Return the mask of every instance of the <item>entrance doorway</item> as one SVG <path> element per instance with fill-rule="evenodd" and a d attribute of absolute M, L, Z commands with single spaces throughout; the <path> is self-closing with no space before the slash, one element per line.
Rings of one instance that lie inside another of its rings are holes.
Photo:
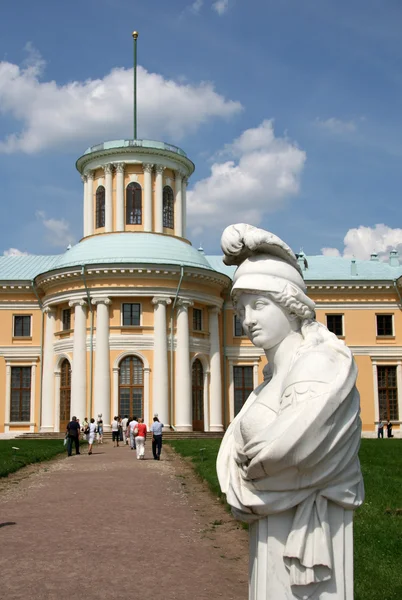
<path fill-rule="evenodd" d="M 61 365 L 60 395 L 60 432 L 65 432 L 68 423 L 69 423 L 71 416 L 71 370 L 69 361 L 66 359 L 64 359 Z"/>
<path fill-rule="evenodd" d="M 193 364 L 192 369 L 192 404 L 193 426 L 193 431 L 204 431 L 204 376 L 202 364 L 200 360 L 196 359 Z"/>
<path fill-rule="evenodd" d="M 144 418 L 144 411 L 143 400 L 144 396 L 143 371 L 143 364 L 141 360 L 134 356 L 128 356 L 121 361 L 119 375 L 119 415 L 123 417 L 126 415 L 130 418 L 134 416 Z"/>

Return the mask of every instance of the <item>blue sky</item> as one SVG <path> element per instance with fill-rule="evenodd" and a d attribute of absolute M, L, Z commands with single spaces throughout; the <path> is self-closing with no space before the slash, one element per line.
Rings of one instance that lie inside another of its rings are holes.
<path fill-rule="evenodd" d="M 131 104 L 132 29 L 139 30 L 139 137 L 159 139 L 182 146 L 197 166 L 189 186 L 190 237 L 197 247 L 201 242 L 207 253 L 219 253 L 220 231 L 231 222 L 243 220 L 273 231 L 298 251 L 301 246 L 307 254 L 338 253 L 365 258 L 373 249 L 385 256 L 393 246 L 402 249 L 401 208 L 402 168 L 402 67 L 402 4 L 397 0 L 170 0 L 79 0 L 62 4 L 49 0 L 17 0 L 2 7 L 0 26 L 0 111 L 1 253 L 14 249 L 31 253 L 59 253 L 82 237 L 82 184 L 74 163 L 87 147 L 107 139 L 132 138 Z"/>

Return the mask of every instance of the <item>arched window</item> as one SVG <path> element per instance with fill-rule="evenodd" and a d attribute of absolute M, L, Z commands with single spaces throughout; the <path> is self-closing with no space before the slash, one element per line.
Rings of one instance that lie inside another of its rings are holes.
<path fill-rule="evenodd" d="M 64 359 L 61 365 L 60 372 L 60 431 L 63 432 L 66 430 L 67 425 L 70 420 L 71 404 L 71 367 L 69 361 L 66 359 Z"/>
<path fill-rule="evenodd" d="M 144 417 L 143 412 L 143 399 L 144 395 L 143 374 L 143 364 L 141 360 L 134 356 L 129 356 L 121 361 L 119 373 L 119 414 L 131 416 Z"/>
<path fill-rule="evenodd" d="M 170 186 L 165 186 L 163 190 L 163 227 L 174 229 L 174 200 L 173 191 Z"/>
<path fill-rule="evenodd" d="M 204 431 L 204 376 L 202 364 L 200 360 L 196 359 L 193 364 L 192 369 L 192 396 L 193 418 L 193 431 Z"/>
<path fill-rule="evenodd" d="M 96 193 L 96 228 L 100 228 L 105 226 L 105 186 L 98 186 Z"/>
<path fill-rule="evenodd" d="M 138 225 L 142 224 L 142 189 L 140 185 L 136 182 L 131 182 L 126 189 L 126 224 L 133 224 Z"/>

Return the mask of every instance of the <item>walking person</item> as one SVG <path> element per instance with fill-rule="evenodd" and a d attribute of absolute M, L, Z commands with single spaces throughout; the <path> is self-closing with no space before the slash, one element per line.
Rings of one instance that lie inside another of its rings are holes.
<path fill-rule="evenodd" d="M 142 418 L 138 418 L 138 424 L 134 431 L 134 435 L 137 430 L 138 434 L 135 439 L 136 443 L 136 449 L 137 459 L 143 460 L 145 453 L 145 444 L 147 433 L 147 428 L 144 423 Z"/>
<path fill-rule="evenodd" d="M 129 420 L 127 415 L 126 414 L 122 420 L 122 425 L 123 441 L 124 445 L 128 444 L 128 442 L 127 429 Z"/>
<path fill-rule="evenodd" d="M 98 439 L 97 438 L 98 443 L 103 444 L 103 423 L 102 414 L 98 414 L 97 424 L 96 422 L 97 427 Z"/>
<path fill-rule="evenodd" d="M 88 443 L 88 455 L 92 455 L 92 449 L 95 438 L 96 430 L 97 427 L 95 423 L 95 419 L 91 417 L 90 422 L 88 428 L 89 428 L 89 432 L 87 437 Z"/>
<path fill-rule="evenodd" d="M 79 444 L 80 430 L 80 426 L 77 420 L 76 416 L 73 416 L 71 421 L 68 424 L 66 429 L 67 433 L 67 448 L 68 456 L 72 456 L 72 446 L 74 441 L 75 447 L 75 451 L 76 455 L 80 454 Z"/>
<path fill-rule="evenodd" d="M 382 421 L 380 421 L 378 422 L 377 437 L 379 438 L 383 438 L 384 436 L 384 425 Z"/>
<path fill-rule="evenodd" d="M 89 432 L 89 422 L 87 417 L 85 417 L 81 427 L 82 435 L 82 439 L 85 440 L 87 439 L 87 436 Z"/>
<path fill-rule="evenodd" d="M 122 420 L 120 414 L 117 418 L 118 424 L 119 430 L 118 428 L 119 434 L 119 441 L 123 442 L 123 433 Z"/>
<path fill-rule="evenodd" d="M 118 418 L 119 417 L 115 416 L 111 424 L 112 431 L 112 435 L 113 447 L 119 447 L 119 427 Z"/>
<path fill-rule="evenodd" d="M 152 433 L 152 448 L 153 456 L 154 460 L 160 460 L 161 451 L 162 447 L 162 433 L 164 425 L 160 422 L 157 416 L 154 416 L 152 426 L 151 424 L 150 430 Z"/>
<path fill-rule="evenodd" d="M 389 419 L 387 422 L 386 428 L 387 426 L 387 436 L 388 438 L 392 438 L 394 437 L 392 433 L 392 428 L 393 426 L 391 421 Z"/>
<path fill-rule="evenodd" d="M 135 438 L 134 431 L 138 425 L 138 421 L 136 416 L 134 416 L 131 420 L 128 427 L 129 428 L 130 446 L 131 450 L 137 449 L 136 448 L 136 443 Z"/>

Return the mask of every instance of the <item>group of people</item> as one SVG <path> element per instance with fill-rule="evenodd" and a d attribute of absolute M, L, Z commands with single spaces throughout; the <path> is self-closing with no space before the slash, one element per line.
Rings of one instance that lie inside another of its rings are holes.
<path fill-rule="evenodd" d="M 148 430 L 143 418 L 134 416 L 130 420 L 127 414 L 125 417 L 115 416 L 111 424 L 113 446 L 118 447 L 122 441 L 124 445 L 130 445 L 131 450 L 136 450 L 136 456 L 138 460 L 143 460 L 145 456 L 145 443 L 147 438 Z M 75 446 L 75 453 L 80 455 L 80 433 L 88 443 L 88 454 L 91 455 L 96 435 L 98 435 L 98 443 L 103 444 L 103 423 L 102 414 L 99 414 L 96 423 L 94 418 L 88 420 L 86 416 L 81 426 L 78 417 L 73 416 L 66 429 L 66 443 L 68 456 L 72 455 L 73 443 Z M 158 415 L 155 415 L 149 431 L 152 435 L 152 451 L 154 460 L 160 460 L 162 445 L 162 436 L 164 424 L 159 421 Z"/>
<path fill-rule="evenodd" d="M 384 423 L 382 420 L 378 422 L 377 435 L 378 438 L 384 438 Z M 389 419 L 386 424 L 387 432 L 387 437 L 389 438 L 393 438 L 392 429 L 393 426 L 391 421 Z"/>

